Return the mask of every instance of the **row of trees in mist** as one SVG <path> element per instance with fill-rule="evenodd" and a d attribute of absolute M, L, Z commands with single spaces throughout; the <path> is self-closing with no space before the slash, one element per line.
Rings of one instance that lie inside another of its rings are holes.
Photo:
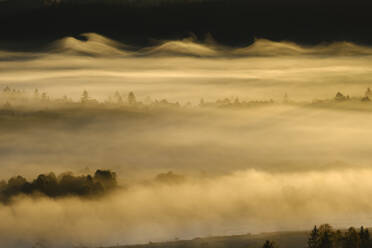
<path fill-rule="evenodd" d="M 183 104 L 176 102 L 172 102 L 165 99 L 153 99 L 148 96 L 141 100 L 139 100 L 134 92 L 125 93 L 117 91 L 105 99 L 100 101 L 96 99 L 86 90 L 82 92 L 79 100 L 75 100 L 65 95 L 60 98 L 53 98 L 46 92 L 42 92 L 36 89 L 32 92 L 16 89 L 12 89 L 7 86 L 0 92 L 0 108 L 2 104 L 4 110 L 10 110 L 16 107 L 35 108 L 44 109 L 42 108 L 82 106 L 80 107 L 117 107 L 124 106 L 133 108 L 152 107 L 190 107 L 194 105 L 190 102 L 187 102 Z M 233 97 L 218 99 L 215 101 L 207 101 L 203 98 L 196 104 L 194 106 L 202 107 L 221 108 L 247 108 L 257 106 L 265 106 L 278 103 L 285 104 L 297 104 L 298 102 L 291 100 L 287 93 L 285 93 L 280 101 L 274 101 L 273 99 L 265 100 L 241 100 L 237 97 Z M 311 103 L 319 104 L 320 103 L 334 103 L 351 101 L 354 102 L 362 102 L 366 103 L 371 102 L 372 92 L 368 87 L 363 96 L 357 97 L 351 97 L 340 92 L 337 92 L 334 98 L 322 100 L 315 100 Z"/>
<path fill-rule="evenodd" d="M 346 230 L 337 230 L 333 229 L 331 225 L 327 224 L 323 224 L 318 227 L 316 225 L 309 234 L 307 242 L 307 248 L 372 248 L 372 240 L 368 229 L 361 226 L 359 230 L 358 230 L 353 227 L 351 227 Z M 275 242 L 266 240 L 262 247 L 263 248 L 277 248 L 278 246 Z"/>
<path fill-rule="evenodd" d="M 81 94 L 79 100 L 74 100 L 66 95 L 59 98 L 52 98 L 47 92 L 43 92 L 38 89 L 36 89 L 32 92 L 17 89 L 13 89 L 7 86 L 0 92 L 0 104 L 5 109 L 9 110 L 16 107 L 24 107 L 28 108 L 32 107 L 37 108 L 64 107 L 62 106 L 70 107 L 74 106 L 97 107 L 123 106 L 132 107 L 154 107 L 158 106 L 177 107 L 181 107 L 181 104 L 177 102 L 171 102 L 166 99 L 157 100 L 159 99 L 152 100 L 150 97 L 146 97 L 143 101 L 138 101 L 134 92 L 125 93 L 117 91 L 113 94 L 109 96 L 104 100 L 100 101 L 96 99 L 85 89 Z M 190 106 L 190 103 L 187 103 L 183 106 Z"/>
<path fill-rule="evenodd" d="M 108 170 L 98 170 L 92 175 L 87 175 L 75 176 L 70 173 L 64 173 L 58 176 L 53 173 L 45 174 L 40 174 L 36 179 L 29 181 L 25 178 L 21 176 L 12 177 L 7 181 L 0 181 L 0 202 L 7 203 L 14 197 L 20 195 L 32 195 L 39 194 L 54 198 L 66 196 L 70 196 L 93 197 L 102 195 L 116 188 L 117 186 L 116 174 Z"/>
<path fill-rule="evenodd" d="M 372 248 L 372 242 L 368 228 L 360 227 L 359 231 L 352 227 L 351 227 L 345 231 L 338 230 L 334 230 L 329 224 L 324 224 L 318 227 L 315 225 L 309 236 L 308 243 L 308 248 Z"/>
<path fill-rule="evenodd" d="M 153 99 L 148 96 L 141 101 L 138 100 L 136 94 L 131 91 L 128 94 L 117 91 L 102 101 L 96 99 L 86 90 L 83 91 L 79 100 L 74 100 L 66 95 L 60 98 L 53 98 L 46 92 L 41 92 L 40 90 L 36 89 L 31 93 L 24 90 L 12 89 L 7 86 L 2 91 L 0 95 L 0 104 L 2 104 L 5 109 L 9 110 L 15 107 L 33 106 L 41 108 L 50 107 L 72 106 L 75 105 L 90 107 L 118 106 L 137 107 L 137 108 L 144 107 L 189 107 L 193 106 L 191 102 L 187 102 L 181 105 L 178 101 L 172 102 L 166 99 Z M 218 107 L 222 108 L 237 107 L 244 108 L 259 105 L 267 105 L 275 103 L 273 99 L 267 100 L 262 100 L 242 101 L 237 97 L 232 97 L 215 100 L 217 101 L 206 102 L 203 97 L 196 106 L 203 107 Z M 282 102 L 289 102 L 287 95 Z"/>

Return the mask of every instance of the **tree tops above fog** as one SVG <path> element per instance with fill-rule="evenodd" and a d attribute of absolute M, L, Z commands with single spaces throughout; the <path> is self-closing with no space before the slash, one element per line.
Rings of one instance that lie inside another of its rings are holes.
<path fill-rule="evenodd" d="M 40 110 L 59 108 L 122 108 L 120 107 L 135 109 L 168 108 L 192 107 L 209 108 L 236 108 L 240 109 L 258 106 L 270 106 L 276 104 L 297 105 L 299 104 L 304 105 L 324 107 L 335 107 L 339 103 L 346 103 L 341 105 L 344 106 L 354 104 L 371 102 L 372 96 L 372 90 L 368 87 L 362 96 L 352 97 L 341 92 L 337 92 L 333 98 L 320 100 L 313 100 L 311 103 L 297 102 L 291 99 L 286 92 L 280 101 L 274 101 L 273 99 L 265 100 L 242 100 L 237 97 L 228 97 L 211 101 L 207 101 L 203 98 L 200 99 L 199 103 L 193 104 L 189 101 L 181 105 L 178 101 L 172 102 L 166 99 L 153 99 L 148 96 L 140 100 L 138 98 L 134 92 L 125 93 L 117 91 L 113 94 L 109 96 L 104 100 L 95 99 L 87 90 L 83 90 L 80 96 L 79 100 L 74 100 L 66 95 L 60 98 L 53 98 L 46 92 L 42 92 L 36 89 L 31 92 L 23 90 L 15 89 L 6 86 L 0 93 L 0 112 L 10 113 L 17 108 Z"/>
<path fill-rule="evenodd" d="M 75 196 L 92 197 L 102 195 L 116 188 L 117 187 L 116 174 L 108 170 L 98 170 L 92 175 L 75 176 L 71 173 L 64 173 L 58 176 L 53 173 L 45 174 L 40 174 L 36 179 L 29 181 L 25 178 L 21 176 L 12 177 L 7 181 L 0 181 L 0 202 L 6 203 L 10 201 L 12 197 L 19 195 L 32 195 L 39 194 L 54 198 L 66 196 Z"/>

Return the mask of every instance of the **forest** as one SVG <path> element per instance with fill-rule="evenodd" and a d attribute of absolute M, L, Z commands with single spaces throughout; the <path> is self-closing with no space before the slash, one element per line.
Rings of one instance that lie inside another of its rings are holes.
<path fill-rule="evenodd" d="M 0 181 L 0 202 L 5 203 L 9 203 L 14 196 L 24 195 L 41 194 L 52 198 L 68 196 L 77 196 L 90 197 L 102 195 L 107 192 L 116 188 L 117 187 L 116 176 L 113 172 L 106 170 L 97 170 L 93 176 L 89 175 L 85 176 L 75 176 L 71 173 L 63 173 L 57 177 L 54 173 L 45 174 L 41 174 L 35 179 L 30 182 L 21 176 L 12 177 L 7 181 Z"/>

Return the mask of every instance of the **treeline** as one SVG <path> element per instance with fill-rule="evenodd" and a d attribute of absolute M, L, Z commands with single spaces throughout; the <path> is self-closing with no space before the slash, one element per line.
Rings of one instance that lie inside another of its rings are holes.
<path fill-rule="evenodd" d="M 315 225 L 309 236 L 307 247 L 310 248 L 372 248 L 372 242 L 368 228 L 360 227 L 359 231 L 352 227 L 351 227 L 345 231 L 338 230 L 334 230 L 330 224 L 324 224 L 318 227 Z"/>
<path fill-rule="evenodd" d="M 177 101 L 173 102 L 166 99 L 153 99 L 149 96 L 138 99 L 135 93 L 131 91 L 127 93 L 117 91 L 102 100 L 95 99 L 87 90 L 83 91 L 79 99 L 75 100 L 65 95 L 59 98 L 50 97 L 47 92 L 43 92 L 36 89 L 32 92 L 23 90 L 14 89 L 7 86 L 0 91 L 0 114 L 14 114 L 18 111 L 26 110 L 65 109 L 93 108 L 100 109 L 116 109 L 121 108 L 125 109 L 144 110 L 164 108 L 186 108 L 190 107 L 209 108 L 244 109 L 255 107 L 263 107 L 278 104 L 287 104 L 307 106 L 339 106 L 338 103 L 343 103 L 348 102 L 357 104 L 356 106 L 362 106 L 369 110 L 372 97 L 372 90 L 368 87 L 362 96 L 350 97 L 339 92 L 332 98 L 320 100 L 316 99 L 311 102 L 297 102 L 293 100 L 285 93 L 282 99 L 276 100 L 271 99 L 265 100 L 242 100 L 237 97 L 232 97 L 220 99 L 213 101 L 207 101 L 202 98 L 199 102 L 195 103 L 187 102 L 181 103 Z M 348 105 L 353 106 L 353 104 Z"/>
<path fill-rule="evenodd" d="M 52 98 L 47 92 L 43 92 L 36 89 L 32 92 L 28 92 L 24 90 L 14 89 L 7 86 L 0 92 L 0 111 L 3 113 L 10 113 L 18 108 L 25 109 L 40 109 L 59 108 L 93 107 L 103 108 L 118 107 L 143 108 L 154 107 L 181 107 L 180 102 L 171 102 L 166 99 L 152 99 L 149 97 L 144 98 L 143 101 L 138 101 L 135 93 L 131 91 L 127 93 L 117 91 L 105 99 L 100 101 L 91 96 L 91 94 L 86 90 L 83 91 L 79 99 L 75 101 L 71 98 L 65 95 L 59 98 Z M 189 102 L 184 105 L 187 106 L 192 106 Z"/>
<path fill-rule="evenodd" d="M 335 230 L 330 224 L 325 224 L 318 226 L 320 227 L 315 226 L 310 233 L 307 242 L 307 248 L 372 248 L 372 240 L 368 229 L 361 226 L 358 230 L 353 227 L 351 227 L 346 230 Z M 263 244 L 262 248 L 275 248 L 278 246 L 273 242 L 268 240 Z"/>
<path fill-rule="evenodd" d="M 43 92 L 36 89 L 31 93 L 23 90 L 15 89 L 6 86 L 0 93 L 0 110 L 11 113 L 10 112 L 18 107 L 23 108 L 44 108 L 81 106 L 90 107 L 117 107 L 124 106 L 134 108 L 146 108 L 167 107 L 171 108 L 190 107 L 194 105 L 190 102 L 186 102 L 182 104 L 177 101 L 176 102 L 172 102 L 166 99 L 153 99 L 148 96 L 139 101 L 135 93 L 131 91 L 127 93 L 117 91 L 113 94 L 109 96 L 104 100 L 100 101 L 91 96 L 91 94 L 86 90 L 83 91 L 79 100 L 75 101 L 66 95 L 60 98 L 52 98 L 47 92 Z M 236 97 L 229 97 L 231 98 L 218 99 L 215 101 L 206 101 L 202 99 L 196 104 L 193 106 L 203 107 L 234 108 L 243 108 L 257 106 L 275 104 L 274 100 L 261 100 L 243 101 Z M 285 96 L 284 102 L 289 103 L 288 96 Z"/>
<path fill-rule="evenodd" d="M 0 181 L 0 202 L 5 203 L 9 203 L 13 197 L 21 195 L 34 195 L 40 194 L 48 197 L 55 198 L 67 196 L 93 197 L 102 195 L 117 188 L 116 174 L 109 170 L 98 170 L 92 175 L 87 175 L 75 176 L 70 173 L 64 173 L 58 176 L 53 173 L 45 174 L 40 174 L 36 179 L 29 181 L 25 178 L 21 176 L 12 177 L 7 181 Z"/>

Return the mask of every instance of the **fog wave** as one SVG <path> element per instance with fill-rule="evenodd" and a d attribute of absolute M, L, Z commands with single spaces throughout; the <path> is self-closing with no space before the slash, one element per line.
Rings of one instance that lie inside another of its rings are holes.
<path fill-rule="evenodd" d="M 128 46 L 105 37 L 94 33 L 88 33 L 80 35 L 84 40 L 79 40 L 72 37 L 65 38 L 59 41 L 54 44 L 54 51 L 63 52 L 69 51 L 79 53 L 91 55 L 116 56 L 184 56 L 211 57 L 221 57 L 270 56 L 297 56 L 301 55 L 326 56 L 349 56 L 372 55 L 372 48 L 365 46 L 354 44 L 350 42 L 337 42 L 312 46 L 302 46 L 288 41 L 277 42 L 264 39 L 256 39 L 251 45 L 241 48 L 228 47 L 219 45 L 210 37 L 204 42 L 199 42 L 191 38 L 175 41 L 158 41 L 159 44 L 152 47 L 141 49 L 136 52 L 127 50 Z"/>
<path fill-rule="evenodd" d="M 60 53 L 74 55 L 132 57 L 140 56 L 151 57 L 167 56 L 210 57 L 246 57 L 287 56 L 351 56 L 372 55 L 372 48 L 367 46 L 351 43 L 353 42 L 337 42 L 320 44 L 312 46 L 305 46 L 287 41 L 272 41 L 265 39 L 257 38 L 252 44 L 239 48 L 220 45 L 209 35 L 204 42 L 198 41 L 192 37 L 179 40 L 173 40 L 155 41 L 153 46 L 143 48 L 130 46 L 95 33 L 85 33 L 72 37 L 66 37 L 51 43 L 45 51 L 49 53 Z M 11 56 L 11 53 L 2 52 L 2 57 Z M 12 53 L 16 57 L 18 53 Z"/>

